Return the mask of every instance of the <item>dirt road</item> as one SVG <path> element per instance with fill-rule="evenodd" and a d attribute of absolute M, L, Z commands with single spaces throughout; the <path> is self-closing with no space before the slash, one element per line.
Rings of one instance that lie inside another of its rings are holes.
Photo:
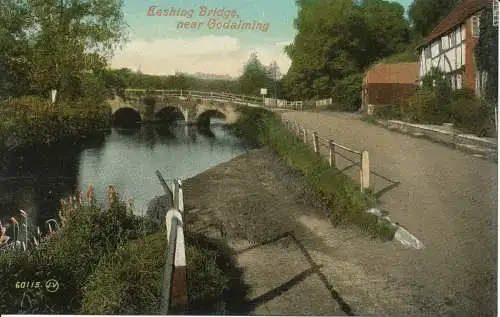
<path fill-rule="evenodd" d="M 391 219 L 400 223 L 424 243 L 427 249 L 408 252 L 394 251 L 389 260 L 386 271 L 395 277 L 400 274 L 410 277 L 423 287 L 428 294 L 455 313 L 478 316 L 493 316 L 496 309 L 497 173 L 497 164 L 489 162 L 438 144 L 389 131 L 383 128 L 360 120 L 359 116 L 353 114 L 298 112 L 283 113 L 284 118 L 300 122 L 310 131 L 317 131 L 319 135 L 355 149 L 369 151 L 371 169 L 385 179 L 372 174 L 372 184 L 379 195 L 382 207 L 388 211 Z M 341 168 L 347 167 L 350 163 L 340 158 L 336 159 Z M 359 173 L 351 168 L 345 171 L 358 178 Z"/>
<path fill-rule="evenodd" d="M 274 315 L 345 315 L 408 316 L 493 316 L 495 294 L 489 292 L 493 268 L 484 263 L 480 264 L 476 262 L 479 241 L 468 241 L 463 245 L 437 250 L 428 238 L 424 240 L 430 245 L 424 250 L 405 249 L 397 242 L 384 243 L 366 238 L 358 230 L 333 228 L 326 218 L 324 210 L 304 183 L 303 178 L 266 150 L 261 148 L 213 168 L 184 182 L 187 226 L 198 232 L 206 230 L 210 235 L 219 232 L 213 228 L 222 228 L 228 242 L 238 253 L 238 262 L 245 272 L 245 282 L 251 285 L 249 314 Z M 452 258 L 461 247 L 467 251 L 461 258 Z M 491 257 L 484 256 L 483 261 L 491 261 L 495 252 L 490 249 Z M 466 261 L 470 261 L 471 269 L 462 267 Z M 453 245 L 454 240 L 443 243 Z M 449 280 L 451 274 L 457 279 Z"/>

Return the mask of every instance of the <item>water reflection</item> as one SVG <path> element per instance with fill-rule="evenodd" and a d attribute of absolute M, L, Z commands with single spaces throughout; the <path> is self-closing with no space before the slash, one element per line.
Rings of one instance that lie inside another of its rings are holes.
<path fill-rule="evenodd" d="M 162 189 L 155 175 L 155 170 L 159 169 L 166 178 L 189 178 L 213 166 L 226 161 L 245 152 L 247 148 L 241 141 L 227 133 L 221 125 L 215 124 L 209 130 L 194 126 L 178 125 L 167 126 L 163 125 L 143 125 L 128 129 L 114 129 L 105 139 L 87 144 L 81 143 L 28 151 L 6 155 L 0 160 L 0 220 L 4 223 L 9 217 L 19 215 L 19 208 L 29 212 L 31 222 L 39 224 L 48 219 L 57 215 L 58 200 L 78 188 L 85 190 L 88 184 L 92 183 L 96 189 L 97 198 L 103 202 L 107 185 L 115 184 L 119 193 L 126 197 L 134 197 L 138 215 L 142 213 L 149 200 L 155 196 L 163 194 Z"/>

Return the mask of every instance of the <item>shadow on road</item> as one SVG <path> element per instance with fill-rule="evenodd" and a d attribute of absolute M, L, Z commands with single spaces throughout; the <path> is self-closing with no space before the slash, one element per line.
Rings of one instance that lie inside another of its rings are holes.
<path fill-rule="evenodd" d="M 337 302 L 345 314 L 349 316 L 356 316 L 350 306 L 334 288 L 328 281 L 325 275 L 320 270 L 322 266 L 316 264 L 304 245 L 296 237 L 292 232 L 287 232 L 281 235 L 280 235 L 275 238 L 252 246 L 236 252 L 237 255 L 244 253 L 249 251 L 278 241 L 282 239 L 289 238 L 294 242 L 306 259 L 310 266 L 311 267 L 298 274 L 286 282 L 270 291 L 267 292 L 248 302 L 248 311 L 250 312 L 257 307 L 268 302 L 281 295 L 310 276 L 316 274 L 330 294 L 331 298 Z"/>

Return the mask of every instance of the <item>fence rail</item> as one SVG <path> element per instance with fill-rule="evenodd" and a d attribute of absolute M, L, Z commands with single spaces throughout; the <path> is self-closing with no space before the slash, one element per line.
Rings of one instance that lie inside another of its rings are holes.
<path fill-rule="evenodd" d="M 167 315 L 171 306 L 185 310 L 187 306 L 186 272 L 185 245 L 183 229 L 183 216 L 184 206 L 181 180 L 177 179 L 169 182 L 164 179 L 160 172 L 157 169 L 156 174 L 166 194 L 172 198 L 173 206 L 166 213 L 166 224 L 168 241 L 165 267 L 163 289 L 160 310 L 161 315 Z"/>
<path fill-rule="evenodd" d="M 358 161 L 351 161 L 359 168 L 360 174 L 359 179 L 360 185 L 360 189 L 362 192 L 370 187 L 370 178 L 369 155 L 367 151 L 358 151 L 337 143 L 332 140 L 320 137 L 315 130 L 312 134 L 312 143 L 315 153 L 321 155 L 320 145 L 326 146 L 326 150 L 328 151 L 328 158 L 329 166 L 335 168 L 336 166 L 336 155 L 343 157 L 337 150 L 340 149 L 357 155 Z M 308 138 L 308 130 L 297 122 L 295 121 L 289 121 L 282 118 L 283 125 L 292 132 L 296 134 L 300 138 L 302 138 L 305 144 L 310 144 L 310 138 Z"/>
<path fill-rule="evenodd" d="M 153 94 L 164 96 L 188 97 L 211 98 L 216 98 L 229 101 L 253 102 L 262 103 L 262 98 L 254 96 L 250 96 L 233 94 L 207 91 L 187 90 L 180 89 L 174 90 L 164 90 L 142 89 L 126 89 L 125 92 L 132 93 L 140 93 L 140 95 Z"/>

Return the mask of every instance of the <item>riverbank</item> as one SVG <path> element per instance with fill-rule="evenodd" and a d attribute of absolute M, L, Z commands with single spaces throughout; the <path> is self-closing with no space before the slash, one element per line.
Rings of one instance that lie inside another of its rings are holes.
<path fill-rule="evenodd" d="M 0 253 L 0 311 L 13 314 L 18 313 L 38 314 L 42 313 L 127 314 L 133 313 L 154 314 L 159 313 L 166 259 L 167 236 L 164 225 L 156 223 L 150 219 L 133 215 L 131 205 L 122 201 L 112 185 L 108 189 L 107 207 L 100 206 L 95 198 L 93 187 L 89 186 L 86 194 L 77 193 L 73 199 L 62 200 L 58 221 L 63 225 L 56 232 L 43 234 L 43 239 L 36 242 L 27 228 L 28 250 L 14 249 Z M 240 283 L 240 271 L 235 268 L 233 257 L 224 245 L 194 233 L 186 228 L 187 284 L 189 291 L 189 314 L 238 314 L 238 300 L 245 295 L 245 286 Z M 7 230 L 12 241 L 23 239 L 25 232 L 19 233 L 19 224 L 14 220 Z M 51 281 L 55 288 L 48 287 L 47 281 Z M 0 226 L 2 239 L 5 232 Z M 10 230 L 14 225 L 18 230 Z"/>
<path fill-rule="evenodd" d="M 70 103 L 61 102 L 57 104 L 52 104 L 47 100 L 36 97 L 23 97 L 11 100 L 2 104 L 0 111 L 1 120 L 0 121 L 0 147 L 3 151 L 18 149 L 69 142 L 106 134 L 110 132 L 111 109 L 105 104 L 96 105 L 81 101 Z"/>

